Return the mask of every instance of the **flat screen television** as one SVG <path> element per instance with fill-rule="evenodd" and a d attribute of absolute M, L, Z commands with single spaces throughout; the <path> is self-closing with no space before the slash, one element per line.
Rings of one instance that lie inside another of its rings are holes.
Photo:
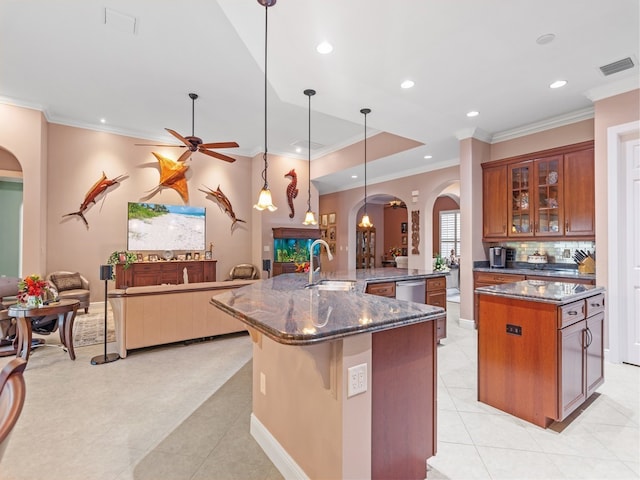
<path fill-rule="evenodd" d="M 147 203 L 128 202 L 128 250 L 133 251 L 160 250 L 176 250 L 201 251 L 205 250 L 206 214 L 206 207 L 170 205 Z"/>

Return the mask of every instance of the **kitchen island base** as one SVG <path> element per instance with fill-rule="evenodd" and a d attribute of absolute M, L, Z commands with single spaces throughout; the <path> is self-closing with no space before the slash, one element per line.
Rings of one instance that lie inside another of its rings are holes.
<path fill-rule="evenodd" d="M 435 321 L 427 321 L 398 328 L 343 338 L 338 340 L 303 346 L 282 345 L 255 331 L 251 331 L 253 340 L 253 407 L 251 433 L 285 478 L 405 478 L 424 479 L 426 475 L 426 460 L 436 453 L 436 358 Z M 367 392 L 348 397 L 348 368 L 367 364 Z"/>
<path fill-rule="evenodd" d="M 475 291 L 480 294 L 478 332 L 478 400 L 543 428 L 547 428 L 555 421 L 562 421 L 585 402 L 604 381 L 603 355 L 604 321 L 604 292 L 602 288 L 562 283 L 524 281 L 505 285 L 481 288 Z M 546 301 L 546 295 L 555 300 Z"/>

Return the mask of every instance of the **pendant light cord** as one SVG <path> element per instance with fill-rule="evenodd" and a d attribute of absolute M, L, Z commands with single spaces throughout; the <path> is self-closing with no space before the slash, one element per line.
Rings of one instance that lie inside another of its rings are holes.
<path fill-rule="evenodd" d="M 364 202 L 364 215 L 367 215 L 367 114 L 372 111 L 368 108 L 364 108 L 359 111 L 364 115 L 364 197 L 365 195 Z"/>
<path fill-rule="evenodd" d="M 265 39 L 264 46 L 265 44 L 264 56 L 265 60 L 264 69 L 265 74 L 264 77 L 264 101 L 265 105 L 264 112 L 264 151 L 263 155 L 264 165 L 264 169 L 262 175 L 264 182 L 264 188 L 268 188 L 267 177 L 267 170 L 268 166 L 267 157 L 267 105 L 268 105 L 267 98 L 267 56 L 268 48 L 267 50 L 268 32 L 268 11 L 269 3 L 265 1 Z"/>
<path fill-rule="evenodd" d="M 311 96 L 316 93 L 312 91 L 306 91 L 303 93 L 308 94 L 308 202 L 307 200 L 308 207 L 308 211 L 311 211 L 310 202 L 310 183 L 311 185 L 310 177 L 310 173 L 311 157 L 310 153 L 311 147 Z"/>

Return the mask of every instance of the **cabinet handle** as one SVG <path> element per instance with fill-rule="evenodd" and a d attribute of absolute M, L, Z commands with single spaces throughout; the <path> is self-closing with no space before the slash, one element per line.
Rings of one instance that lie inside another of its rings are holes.
<path fill-rule="evenodd" d="M 587 348 L 591 345 L 593 338 L 592 334 L 589 328 L 587 327 L 585 331 L 587 335 L 587 344 L 585 348 Z"/>
<path fill-rule="evenodd" d="M 565 230 L 566 232 L 570 231 L 569 226 L 569 221 L 567 221 L 569 220 L 565 221 Z"/>
<path fill-rule="evenodd" d="M 576 311 L 568 311 L 567 313 L 568 315 L 572 315 L 573 316 L 578 314 L 578 312 Z"/>
<path fill-rule="evenodd" d="M 603 306 L 599 303 L 590 303 L 590 306 L 596 308 L 594 307 L 599 307 Z"/>

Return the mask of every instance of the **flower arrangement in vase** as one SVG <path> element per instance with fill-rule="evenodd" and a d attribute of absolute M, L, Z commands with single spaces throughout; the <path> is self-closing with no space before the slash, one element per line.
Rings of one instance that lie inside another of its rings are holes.
<path fill-rule="evenodd" d="M 37 274 L 31 274 L 18 283 L 19 292 L 17 297 L 20 305 L 32 308 L 37 308 L 42 306 L 44 301 L 49 297 L 55 300 L 58 296 L 56 290 L 48 281 L 44 280 Z"/>
<path fill-rule="evenodd" d="M 398 256 L 402 255 L 402 250 L 400 247 L 394 246 L 389 249 L 389 253 L 394 259 Z"/>

